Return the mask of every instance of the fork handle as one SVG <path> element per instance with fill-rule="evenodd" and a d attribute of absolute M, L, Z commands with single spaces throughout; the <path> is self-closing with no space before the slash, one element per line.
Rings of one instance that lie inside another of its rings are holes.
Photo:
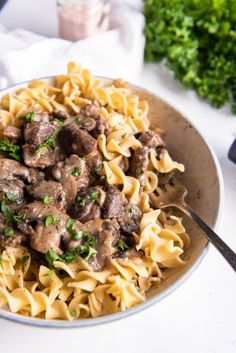
<path fill-rule="evenodd" d="M 185 205 L 187 206 L 181 207 L 182 211 L 190 217 L 197 226 L 204 234 L 207 238 L 218 250 L 228 262 L 236 272 L 236 254 L 219 236 L 201 219 L 189 205 Z"/>

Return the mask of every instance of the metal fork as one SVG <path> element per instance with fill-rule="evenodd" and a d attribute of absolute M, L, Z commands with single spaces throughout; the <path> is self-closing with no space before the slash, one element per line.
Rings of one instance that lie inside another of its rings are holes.
<path fill-rule="evenodd" d="M 172 185 L 169 184 L 157 189 L 158 193 L 158 197 L 152 198 L 151 199 L 155 207 L 162 209 L 169 207 L 175 207 L 183 212 L 192 219 L 192 220 L 205 236 L 218 250 L 233 268 L 236 272 L 236 253 L 215 233 L 195 212 L 185 201 L 187 195 L 187 191 L 185 187 L 178 181 L 174 180 Z"/>

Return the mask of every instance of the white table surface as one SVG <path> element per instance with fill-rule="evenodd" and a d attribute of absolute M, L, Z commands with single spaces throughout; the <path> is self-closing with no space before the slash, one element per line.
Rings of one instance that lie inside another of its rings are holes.
<path fill-rule="evenodd" d="M 203 353 L 207 352 L 211 353 L 236 352 L 236 287 L 235 274 L 214 248 L 210 247 L 209 252 L 193 275 L 182 286 L 166 299 L 145 311 L 127 319 L 97 327 L 82 329 L 48 329 L 29 327 L 6 321 L 0 319 L 0 352 L 16 353 L 69 352 L 101 352 L 160 353 Z M 220 227 L 218 231 L 228 244 L 236 249 L 236 166 L 227 160 L 227 152 L 236 132 L 236 118 L 230 114 L 229 109 L 217 110 L 197 98 L 193 92 L 185 91 L 179 83 L 173 80 L 166 70 L 161 65 L 153 64 L 146 64 L 142 73 L 134 82 L 151 90 L 168 101 L 192 120 L 206 136 L 208 141 L 213 147 L 218 157 L 223 173 L 225 185 L 225 207 Z M 0 15 L 0 22 L 11 28 L 18 26 L 36 31 L 50 36 L 56 34 L 54 7 L 55 1 L 12 0 Z"/>

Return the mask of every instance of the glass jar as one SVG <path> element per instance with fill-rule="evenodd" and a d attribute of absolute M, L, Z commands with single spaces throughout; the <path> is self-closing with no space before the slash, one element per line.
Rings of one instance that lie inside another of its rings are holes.
<path fill-rule="evenodd" d="M 57 0 L 58 11 L 59 31 L 59 37 L 69 40 L 76 41 L 92 35 L 98 32 L 102 32 L 106 31 L 109 27 L 109 14 L 110 6 L 108 2 L 104 0 Z"/>

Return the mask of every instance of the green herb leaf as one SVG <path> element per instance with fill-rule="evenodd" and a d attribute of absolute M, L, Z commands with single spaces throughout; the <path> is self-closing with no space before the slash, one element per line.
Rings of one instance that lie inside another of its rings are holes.
<path fill-rule="evenodd" d="M 80 166 L 76 166 L 78 167 L 75 167 L 71 173 L 71 175 L 75 177 L 78 176 L 79 173 L 81 169 Z"/>
<path fill-rule="evenodd" d="M 47 195 L 45 195 L 43 199 L 44 204 L 50 204 L 52 201 L 52 197 L 51 197 Z"/>
<path fill-rule="evenodd" d="M 13 237 L 14 236 L 14 232 L 12 228 L 6 228 L 3 233 L 5 235 L 3 236 L 9 237 Z"/>
<path fill-rule="evenodd" d="M 85 200 L 84 200 L 78 195 L 76 199 L 76 202 L 82 207 L 86 206 L 85 205 Z"/>
<path fill-rule="evenodd" d="M 22 260 L 23 264 L 26 264 L 30 259 L 31 258 L 27 255 L 23 257 Z"/>
<path fill-rule="evenodd" d="M 77 125 L 81 124 L 81 119 L 80 118 L 76 118 L 73 122 L 75 124 L 79 124 Z"/>
<path fill-rule="evenodd" d="M 22 115 L 20 119 L 28 123 L 30 123 L 34 122 L 35 114 L 34 112 L 31 112 L 29 113 L 27 115 L 23 116 Z"/>
<path fill-rule="evenodd" d="M 80 239 L 82 235 L 81 232 L 77 231 L 74 227 L 74 221 L 71 219 L 70 218 L 67 222 L 66 227 L 67 231 L 72 235 L 72 239 L 75 241 L 79 240 Z"/>
<path fill-rule="evenodd" d="M 119 251 L 124 251 L 128 249 L 129 249 L 129 247 L 124 240 L 120 239 L 121 240 L 118 240 L 116 247 Z"/>
<path fill-rule="evenodd" d="M 83 238 L 85 238 L 88 245 L 92 246 L 93 245 L 96 243 L 96 239 L 95 238 L 92 234 L 87 231 L 83 231 L 82 234 Z"/>
<path fill-rule="evenodd" d="M 55 271 L 53 269 L 43 275 L 43 277 L 48 277 L 52 275 Z"/>
<path fill-rule="evenodd" d="M 68 310 L 71 316 L 75 318 L 77 317 L 77 313 L 75 309 L 68 308 Z"/>
<path fill-rule="evenodd" d="M 67 263 L 68 264 L 72 262 L 76 259 L 77 255 L 75 249 L 71 249 L 73 250 L 68 250 L 63 256 L 63 262 Z"/>
<path fill-rule="evenodd" d="M 81 245 L 76 248 L 76 252 L 86 261 L 88 261 L 91 256 L 96 253 L 96 250 L 92 247 L 88 245 Z"/>
<path fill-rule="evenodd" d="M 60 261 L 64 262 L 64 261 L 54 250 L 50 249 L 46 254 L 45 257 L 51 269 L 53 266 L 53 262 L 56 261 Z"/>
<path fill-rule="evenodd" d="M 0 265 L 3 269 L 2 257 L 0 254 Z"/>
<path fill-rule="evenodd" d="M 55 118 L 54 121 L 57 125 L 62 126 L 64 126 L 64 122 L 61 120 L 57 118 Z"/>
<path fill-rule="evenodd" d="M 51 215 L 47 215 L 49 216 L 46 216 L 44 220 L 45 220 L 45 224 L 46 226 L 58 224 L 59 223 L 59 219 L 56 217 Z"/>
<path fill-rule="evenodd" d="M 8 224 L 10 224 L 12 220 L 12 217 L 10 212 L 6 204 L 6 201 L 4 200 L 2 200 L 1 205 L 1 210 Z"/>
<path fill-rule="evenodd" d="M 11 221 L 13 222 L 17 222 L 15 223 L 20 222 L 24 220 L 25 220 L 26 216 L 26 214 L 23 214 L 19 215 L 11 215 Z"/>
<path fill-rule="evenodd" d="M 35 151 L 36 152 L 41 149 L 45 147 L 55 148 L 56 144 L 57 137 L 60 129 L 55 129 L 53 132 L 46 141 L 39 145 L 37 147 Z"/>
<path fill-rule="evenodd" d="M 21 159 L 21 155 L 22 155 L 20 146 L 9 142 L 9 140 L 5 139 L 4 140 L 0 140 L 0 151 L 6 152 L 8 155 L 9 156 L 18 161 L 22 160 Z"/>
<path fill-rule="evenodd" d="M 90 199 L 95 201 L 99 202 L 99 196 L 98 192 L 92 192 L 90 196 Z"/>
<path fill-rule="evenodd" d="M 17 200 L 17 196 L 14 195 L 14 194 L 7 192 L 6 195 L 7 199 L 11 202 L 13 202 Z"/>
<path fill-rule="evenodd" d="M 99 173 L 100 172 L 101 172 L 103 168 L 103 164 L 101 164 L 95 168 L 95 171 Z"/>

